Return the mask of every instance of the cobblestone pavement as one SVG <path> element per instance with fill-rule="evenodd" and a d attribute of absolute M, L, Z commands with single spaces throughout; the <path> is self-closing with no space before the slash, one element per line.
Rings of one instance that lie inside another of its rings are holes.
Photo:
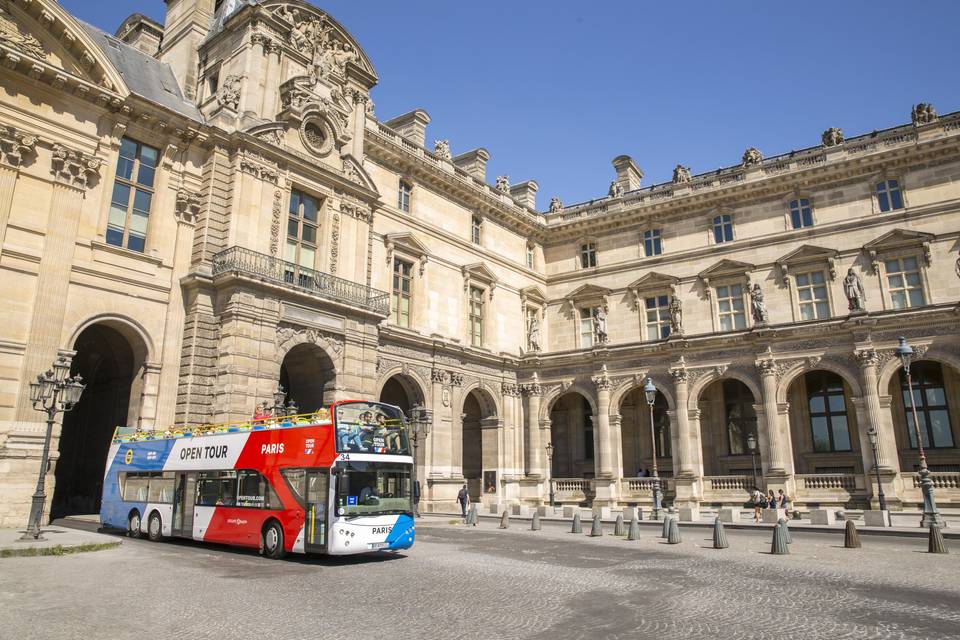
<path fill-rule="evenodd" d="M 156 544 L 132 539 L 118 549 L 76 556 L 0 559 L 0 626 L 4 637 L 23 639 L 94 638 L 475 638 L 480 639 L 727 638 L 960 638 L 960 556 L 925 554 L 925 540 L 870 537 L 859 551 L 842 549 L 842 536 L 794 533 L 790 556 L 771 556 L 769 532 L 728 531 L 731 548 L 720 552 L 710 548 L 709 530 L 684 528 L 681 545 L 665 545 L 650 526 L 643 529 L 641 541 L 570 534 L 556 525 L 534 533 L 516 523 L 503 532 L 493 522 L 470 528 L 428 517 L 418 523 L 417 545 L 405 555 L 345 559 L 317 558 L 270 561 L 248 551 L 178 541 Z"/>

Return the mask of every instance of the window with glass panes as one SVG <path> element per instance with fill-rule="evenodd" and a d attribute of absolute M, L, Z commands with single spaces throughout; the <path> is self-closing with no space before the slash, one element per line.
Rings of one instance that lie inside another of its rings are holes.
<path fill-rule="evenodd" d="M 143 253 L 145 247 L 145 242 L 154 189 L 158 150 L 124 137 L 121 142 L 105 238 L 107 243 Z"/>
<path fill-rule="evenodd" d="M 746 328 L 743 297 L 743 284 L 738 284 L 716 286 L 716 291 L 720 328 L 725 331 Z"/>
<path fill-rule="evenodd" d="M 661 229 L 652 229 L 644 232 L 644 245 L 645 255 L 648 257 L 662 254 Z"/>
<path fill-rule="evenodd" d="M 715 243 L 720 244 L 725 242 L 729 242 L 733 240 L 733 228 L 732 215 L 725 214 L 714 217 L 713 222 L 713 230 Z"/>
<path fill-rule="evenodd" d="M 789 203 L 791 222 L 792 228 L 797 229 L 813 226 L 812 212 L 812 208 L 809 198 L 793 199 Z"/>
<path fill-rule="evenodd" d="M 580 348 L 588 348 L 593 346 L 595 333 L 594 326 L 594 308 L 590 307 L 579 308 L 580 330 Z"/>
<path fill-rule="evenodd" d="M 399 180 L 398 197 L 398 207 L 402 212 L 410 212 L 410 199 L 412 188 L 410 184 L 403 180 Z"/>
<path fill-rule="evenodd" d="M 937 363 L 928 361 L 911 364 L 911 372 L 914 400 L 924 448 L 953 448 L 954 444 L 941 366 Z M 911 448 L 917 449 L 916 433 L 910 402 L 910 395 L 905 374 L 901 368 L 900 375 L 901 385 L 908 435 Z"/>
<path fill-rule="evenodd" d="M 320 203 L 317 198 L 294 189 L 291 193 L 288 217 L 288 230 L 284 258 L 287 263 L 286 276 L 288 282 L 295 283 L 306 287 L 313 278 L 316 261 Z"/>
<path fill-rule="evenodd" d="M 822 270 L 805 273 L 797 274 L 795 278 L 801 319 L 806 320 L 824 319 L 830 316 L 826 279 Z"/>
<path fill-rule="evenodd" d="M 751 434 L 756 438 L 757 430 L 757 416 L 754 408 L 755 400 L 753 394 L 743 382 L 733 379 L 725 379 L 722 384 L 728 444 L 730 455 L 743 455 L 751 453 L 748 444 Z"/>
<path fill-rule="evenodd" d="M 412 289 L 412 264 L 399 259 L 394 259 L 393 266 L 392 297 L 392 320 L 397 326 L 410 327 L 411 293 Z"/>
<path fill-rule="evenodd" d="M 885 260 L 885 267 L 890 296 L 893 307 L 897 309 L 921 306 L 925 305 L 925 300 L 921 280 L 919 260 L 914 256 Z"/>
<path fill-rule="evenodd" d="M 471 222 L 471 242 L 475 244 L 480 244 L 481 242 L 482 219 L 478 216 L 473 216 Z"/>
<path fill-rule="evenodd" d="M 597 266 L 597 255 L 595 242 L 588 242 L 582 244 L 580 248 L 580 258 L 581 268 L 589 268 Z"/>
<path fill-rule="evenodd" d="M 469 314 L 469 328 L 471 345 L 479 347 L 483 345 L 483 338 L 484 290 L 478 287 L 470 287 Z"/>
<path fill-rule="evenodd" d="M 898 180 L 892 179 L 877 182 L 876 189 L 878 204 L 881 212 L 903 209 L 903 202 L 902 195 Z"/>
<path fill-rule="evenodd" d="M 647 340 L 658 340 L 668 337 L 670 333 L 670 323 L 669 296 L 665 295 L 648 297 L 645 299 Z"/>
<path fill-rule="evenodd" d="M 845 402 L 844 387 L 842 379 L 835 373 L 824 371 L 817 371 L 806 374 L 805 378 L 814 452 L 852 451 L 851 440 Z"/>

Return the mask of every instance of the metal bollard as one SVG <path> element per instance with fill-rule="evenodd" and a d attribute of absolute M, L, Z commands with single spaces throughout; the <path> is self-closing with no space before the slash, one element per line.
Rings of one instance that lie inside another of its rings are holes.
<path fill-rule="evenodd" d="M 613 535 L 616 536 L 624 536 L 626 533 L 624 521 L 622 514 L 619 514 L 616 520 Z"/>
<path fill-rule="evenodd" d="M 597 537 L 602 536 L 602 525 L 600 515 L 595 515 L 592 523 L 591 530 L 589 536 L 593 537 Z"/>
<path fill-rule="evenodd" d="M 632 541 L 639 540 L 640 537 L 638 519 L 638 515 L 631 519 L 631 520 L 627 536 L 627 540 Z"/>
<path fill-rule="evenodd" d="M 852 520 L 847 520 L 845 527 L 844 548 L 861 548 L 861 544 L 855 524 Z"/>
<path fill-rule="evenodd" d="M 714 521 L 713 534 L 713 549 L 725 549 L 729 547 L 723 523 L 718 516 Z"/>
<path fill-rule="evenodd" d="M 781 521 L 774 525 L 773 530 L 773 536 L 771 548 L 771 555 L 784 555 L 789 554 L 789 550 L 785 536 L 784 528 Z"/>
<path fill-rule="evenodd" d="M 573 516 L 573 525 L 570 529 L 570 533 L 583 533 L 583 528 L 580 523 L 580 513 L 578 510 Z"/>

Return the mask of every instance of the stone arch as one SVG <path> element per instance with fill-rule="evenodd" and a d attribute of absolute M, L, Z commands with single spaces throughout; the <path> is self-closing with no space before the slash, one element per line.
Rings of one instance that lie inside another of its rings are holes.
<path fill-rule="evenodd" d="M 655 374 L 649 373 L 636 381 L 630 381 L 622 383 L 612 391 L 610 405 L 612 411 L 617 411 L 625 398 L 635 389 L 642 388 L 647 377 L 651 378 L 658 391 L 662 393 L 667 402 L 668 409 L 672 411 L 676 409 L 676 402 L 673 389 L 673 381 L 666 373 L 660 374 Z"/>
<path fill-rule="evenodd" d="M 575 392 L 583 396 L 590 406 L 593 415 L 598 415 L 597 402 L 596 404 L 595 394 L 590 392 L 583 384 L 576 382 L 566 388 L 561 385 L 556 385 L 550 388 L 544 395 L 540 405 L 540 421 L 549 420 L 549 416 L 554 404 L 564 395 L 571 392 Z"/>
<path fill-rule="evenodd" d="M 286 350 L 280 364 L 278 382 L 286 392 L 286 401 L 295 403 L 298 412 L 308 413 L 330 404 L 336 400 L 337 380 L 336 367 L 328 352 L 320 345 L 311 341 L 303 341 Z"/>
<path fill-rule="evenodd" d="M 342 364 L 344 345 L 342 338 L 334 337 L 314 329 L 298 328 L 282 326 L 278 329 L 276 342 L 277 346 L 275 353 L 275 362 L 279 367 L 290 350 L 302 344 L 309 344 L 317 347 L 323 351 L 333 366 L 335 375 L 338 376 Z"/>
<path fill-rule="evenodd" d="M 127 316 L 109 313 L 103 313 L 88 318 L 74 326 L 66 342 L 73 349 L 80 335 L 91 326 L 99 324 L 115 330 L 128 340 L 134 350 L 135 355 L 142 363 L 151 362 L 156 353 L 154 343 L 148 332 L 141 323 Z"/>
<path fill-rule="evenodd" d="M 474 392 L 477 392 L 477 399 L 481 409 L 485 416 L 501 418 L 503 414 L 499 394 L 494 391 L 486 384 L 481 380 L 476 380 L 464 386 L 461 390 L 460 397 L 461 410 L 469 395 Z"/>
<path fill-rule="evenodd" d="M 930 360 L 949 366 L 960 374 L 960 358 L 953 354 L 941 348 L 935 347 L 927 350 L 919 357 L 915 357 L 915 361 Z M 881 396 L 886 395 L 892 377 L 898 372 L 901 367 L 899 358 L 895 354 L 882 364 L 878 373 L 878 392 Z"/>
<path fill-rule="evenodd" d="M 410 407 L 418 404 L 426 406 L 428 401 L 428 394 L 426 390 L 431 388 L 426 381 L 416 372 L 412 369 L 401 366 L 395 366 L 385 371 L 377 382 L 375 395 L 381 402 L 388 402 L 383 398 L 385 390 L 389 392 L 389 386 L 392 381 L 396 382 L 406 395 Z M 402 407 L 409 418 L 408 408 Z"/>
<path fill-rule="evenodd" d="M 756 402 L 761 404 L 763 396 L 761 388 L 756 378 L 737 368 L 729 368 L 721 374 L 715 371 L 711 371 L 695 380 L 689 391 L 688 405 L 688 409 L 694 410 L 698 408 L 699 399 L 704 390 L 715 382 L 725 379 L 733 379 L 742 382 L 752 393 Z"/>
<path fill-rule="evenodd" d="M 799 363 L 788 369 L 780 376 L 776 395 L 778 404 L 786 402 L 790 387 L 797 378 L 810 372 L 818 370 L 825 370 L 837 374 L 849 385 L 852 397 L 857 398 L 862 397 L 864 392 L 857 372 L 837 360 L 829 358 L 825 358 L 815 362 L 806 362 Z"/>
<path fill-rule="evenodd" d="M 463 388 L 460 400 L 460 449 L 461 471 L 473 501 L 480 501 L 482 494 L 500 493 L 499 462 L 499 428 L 502 423 L 498 396 L 480 381 L 475 381 Z"/>

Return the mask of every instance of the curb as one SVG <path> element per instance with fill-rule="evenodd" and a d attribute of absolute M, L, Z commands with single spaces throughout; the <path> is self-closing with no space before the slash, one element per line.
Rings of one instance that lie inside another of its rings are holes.
<path fill-rule="evenodd" d="M 58 556 L 69 555 L 81 553 L 92 552 L 116 548 L 122 545 L 122 540 L 100 543 L 84 543 L 64 545 L 18 547 L 6 547 L 0 548 L 0 558 L 23 557 Z"/>

